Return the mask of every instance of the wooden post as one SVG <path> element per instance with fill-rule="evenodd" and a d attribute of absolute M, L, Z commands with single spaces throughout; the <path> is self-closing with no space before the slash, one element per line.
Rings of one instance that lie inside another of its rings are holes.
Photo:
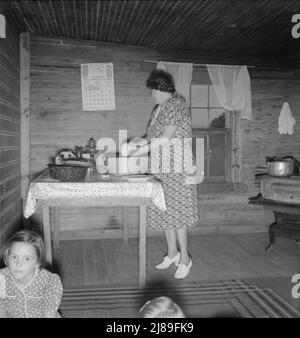
<path fill-rule="evenodd" d="M 123 239 L 124 241 L 128 241 L 128 210 L 127 206 L 123 206 L 122 209 L 122 214 L 123 230 Z"/>
<path fill-rule="evenodd" d="M 235 183 L 235 184 L 237 188 L 238 183 L 241 183 L 242 158 L 242 138 L 241 119 L 240 112 L 234 111 L 231 115 L 231 121 L 232 141 L 232 145 L 231 164 L 232 168 L 231 175 L 231 182 Z"/>
<path fill-rule="evenodd" d="M 52 264 L 52 252 L 51 233 L 50 214 L 50 207 L 46 206 L 43 206 L 42 208 L 43 222 L 43 229 L 45 248 L 46 258 L 46 262 L 50 264 Z"/>
<path fill-rule="evenodd" d="M 29 109 L 30 87 L 30 38 L 29 33 L 21 33 L 20 36 L 20 115 L 20 131 L 21 165 L 21 197 L 23 201 L 23 207 L 26 200 L 30 180 L 30 130 Z"/>
<path fill-rule="evenodd" d="M 146 206 L 144 205 L 140 205 L 140 218 L 139 231 L 140 229 L 139 240 L 139 288 L 141 289 L 145 288 L 146 282 Z"/>
<path fill-rule="evenodd" d="M 60 244 L 60 208 L 58 207 L 53 207 L 53 220 L 52 224 L 53 240 L 53 256 L 55 256 L 55 252 L 56 254 Z"/>

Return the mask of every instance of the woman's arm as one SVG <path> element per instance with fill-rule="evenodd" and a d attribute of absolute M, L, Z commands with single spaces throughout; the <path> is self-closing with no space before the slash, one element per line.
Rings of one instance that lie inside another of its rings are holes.
<path fill-rule="evenodd" d="M 168 125 L 166 126 L 165 126 L 163 134 L 158 138 L 156 138 L 152 140 L 148 143 L 142 146 L 136 151 L 137 145 L 135 144 L 131 145 L 129 142 L 129 145 L 128 150 L 129 156 L 140 156 L 160 146 L 162 146 L 170 142 L 173 137 L 174 137 L 177 127 L 178 126 L 172 125 Z"/>

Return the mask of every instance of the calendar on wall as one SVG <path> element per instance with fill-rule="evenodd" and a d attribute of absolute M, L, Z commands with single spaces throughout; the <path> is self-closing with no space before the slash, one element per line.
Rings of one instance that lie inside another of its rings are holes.
<path fill-rule="evenodd" d="M 106 110 L 115 110 L 115 99 L 114 86 L 113 63 L 91 63 L 89 64 L 81 64 L 81 77 L 82 97 L 83 111 Z"/>

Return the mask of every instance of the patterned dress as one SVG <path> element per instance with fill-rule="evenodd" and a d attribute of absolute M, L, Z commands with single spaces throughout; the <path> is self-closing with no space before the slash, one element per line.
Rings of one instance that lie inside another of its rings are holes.
<path fill-rule="evenodd" d="M 149 171 L 162 183 L 167 207 L 167 211 L 161 211 L 152 203 L 147 206 L 147 227 L 151 229 L 160 230 L 178 229 L 194 227 L 198 219 L 197 189 L 195 184 L 187 184 L 187 178 L 195 169 L 191 146 L 192 138 L 191 117 L 185 101 L 182 97 L 174 93 L 167 102 L 162 105 L 158 105 L 153 112 L 147 130 L 147 140 L 160 137 L 163 133 L 165 126 L 170 125 L 178 126 L 168 151 L 165 154 L 163 148 L 154 152 L 150 152 L 150 164 Z M 190 152 L 183 151 L 184 147 L 179 147 L 188 141 Z"/>
<path fill-rule="evenodd" d="M 37 271 L 32 281 L 23 289 L 19 288 L 15 282 L 8 268 L 0 269 L 0 310 L 5 310 L 8 318 L 45 318 L 45 313 L 56 312 L 58 317 L 60 317 L 57 311 L 59 307 L 63 290 L 61 281 L 59 276 L 44 269 L 38 270 Z"/>

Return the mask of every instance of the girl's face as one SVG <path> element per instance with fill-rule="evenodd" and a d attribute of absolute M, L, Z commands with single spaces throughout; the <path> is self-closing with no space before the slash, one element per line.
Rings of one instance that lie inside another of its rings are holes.
<path fill-rule="evenodd" d="M 172 93 L 164 92 L 154 89 L 152 89 L 152 97 L 154 100 L 156 104 L 162 104 L 164 103 L 170 98 L 171 94 Z"/>
<path fill-rule="evenodd" d="M 21 284 L 25 284 L 31 281 L 35 273 L 36 268 L 38 268 L 38 260 L 35 248 L 31 245 L 27 243 L 20 242 L 16 242 L 10 247 L 7 260 L 9 269 L 15 280 Z"/>

